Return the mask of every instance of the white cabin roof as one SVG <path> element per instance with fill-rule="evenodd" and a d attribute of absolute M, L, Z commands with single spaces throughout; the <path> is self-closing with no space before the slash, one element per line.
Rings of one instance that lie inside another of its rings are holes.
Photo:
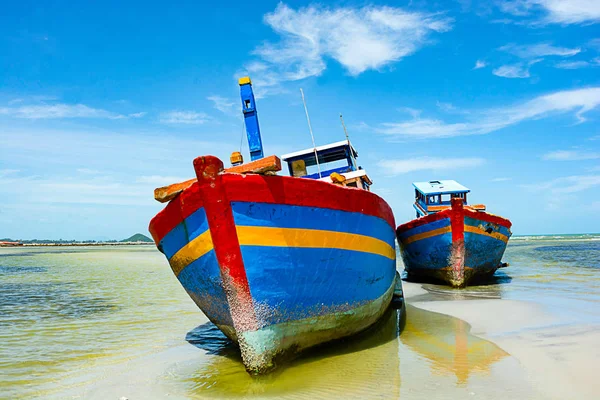
<path fill-rule="evenodd" d="M 413 185 L 417 190 L 426 195 L 433 194 L 456 193 L 466 192 L 470 192 L 470 190 L 464 186 L 453 180 L 432 180 L 434 181 L 420 182 L 414 182 Z"/>
<path fill-rule="evenodd" d="M 302 150 L 295 152 L 282 155 L 281 158 L 284 162 L 291 158 L 295 158 L 301 156 L 310 155 L 314 155 L 315 148 L 307 148 L 309 149 Z M 315 147 L 317 152 L 336 148 L 348 146 L 349 142 L 346 140 Z M 350 143 L 350 146 L 355 157 L 359 154 Z"/>

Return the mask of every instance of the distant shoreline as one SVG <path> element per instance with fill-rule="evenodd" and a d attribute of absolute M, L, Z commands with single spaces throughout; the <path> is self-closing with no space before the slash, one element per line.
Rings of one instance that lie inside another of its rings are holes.
<path fill-rule="evenodd" d="M 129 246 L 152 245 L 155 243 L 151 242 L 105 242 L 87 243 L 82 242 L 78 243 L 30 243 L 8 244 L 0 244 L 0 247 L 4 248 L 13 247 L 46 247 L 50 246 L 55 247 L 59 246 L 62 247 L 73 247 L 96 246 Z"/>

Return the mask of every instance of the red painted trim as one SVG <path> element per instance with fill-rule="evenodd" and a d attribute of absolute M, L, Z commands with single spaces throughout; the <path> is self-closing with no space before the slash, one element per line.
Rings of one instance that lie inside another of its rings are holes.
<path fill-rule="evenodd" d="M 463 200 L 458 198 L 451 198 L 451 211 L 450 218 L 452 233 L 452 238 L 453 244 L 464 239 L 464 210 Z"/>
<path fill-rule="evenodd" d="M 310 179 L 281 176 L 268 176 L 253 174 L 244 174 L 222 173 L 223 181 L 227 198 L 231 201 L 259 202 L 281 204 L 318 207 L 365 214 L 384 219 L 394 230 L 395 220 L 391 209 L 385 201 L 375 194 L 364 190 L 340 186 L 325 182 Z M 157 244 L 162 240 L 164 236 L 195 211 L 202 206 L 202 196 L 199 195 L 198 184 L 194 183 L 171 201 L 168 205 L 151 220 L 149 230 Z"/>
<path fill-rule="evenodd" d="M 244 265 L 231 206 L 226 191 L 227 184 L 221 171 L 223 170 L 223 162 L 216 157 L 212 156 L 197 157 L 193 162 L 198 182 L 199 196 L 203 198 L 214 249 L 221 273 L 222 281 L 228 300 L 232 319 L 238 335 L 242 332 L 256 330 L 258 325 Z M 182 199 L 185 208 L 186 198 Z"/>
<path fill-rule="evenodd" d="M 317 207 L 366 214 L 384 219 L 394 230 L 395 222 L 392 210 L 386 202 L 374 193 L 360 189 L 345 187 L 311 179 L 282 176 L 269 176 L 249 174 L 245 175 L 224 173 L 223 178 L 227 196 L 230 201 L 255 202 Z"/>
<path fill-rule="evenodd" d="M 465 209 L 465 216 L 473 218 L 503 226 L 510 229 L 512 225 L 511 221 L 505 218 L 484 212 L 481 212 Z"/>
<path fill-rule="evenodd" d="M 446 218 L 450 218 L 451 209 L 448 209 L 432 214 L 427 215 L 410 221 L 406 223 L 399 226 L 396 231 L 398 235 L 416 227 L 420 226 L 436 221 Z"/>
<path fill-rule="evenodd" d="M 451 208 L 445 210 L 412 220 L 399 226 L 396 231 L 398 235 L 416 227 L 445 218 L 450 218 L 453 213 Z M 513 225 L 508 219 L 484 212 L 474 211 L 463 207 L 463 216 L 466 216 L 484 221 L 493 223 L 509 228 Z"/>
<path fill-rule="evenodd" d="M 166 207 L 162 210 L 150 221 L 149 230 L 157 246 L 163 238 L 173 229 L 186 218 L 203 206 L 202 199 L 199 193 L 198 183 L 194 183 L 182 192 L 168 203 Z"/>

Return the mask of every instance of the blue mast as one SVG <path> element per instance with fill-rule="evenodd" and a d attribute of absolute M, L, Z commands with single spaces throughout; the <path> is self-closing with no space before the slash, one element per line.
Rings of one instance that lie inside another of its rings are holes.
<path fill-rule="evenodd" d="M 244 77 L 239 79 L 240 90 L 245 124 L 251 159 L 251 161 L 257 160 L 264 157 L 261 137 L 256 108 L 255 100 L 252 88 L 252 84 L 249 77 Z"/>

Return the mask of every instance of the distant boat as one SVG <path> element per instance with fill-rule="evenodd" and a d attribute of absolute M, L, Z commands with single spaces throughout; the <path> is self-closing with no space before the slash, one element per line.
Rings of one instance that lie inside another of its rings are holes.
<path fill-rule="evenodd" d="M 242 101 L 252 161 L 243 165 L 240 153 L 232 154 L 233 167 L 225 169 L 222 161 L 212 155 L 194 159 L 195 179 L 155 190 L 155 199 L 170 203 L 152 219 L 149 229 L 160 251 L 164 253 L 181 284 L 205 315 L 227 336 L 238 343 L 246 369 L 252 373 L 264 373 L 273 369 L 279 361 L 309 347 L 360 332 L 376 322 L 390 305 L 396 284 L 394 218 L 388 203 L 369 191 L 371 182 L 365 171 L 356 165 L 357 152 L 348 140 L 307 149 L 282 156 L 291 176 L 275 176 L 281 168 L 281 160 L 274 156 L 264 158 L 256 113 L 255 102 L 249 78 L 242 78 L 240 82 Z"/>
<path fill-rule="evenodd" d="M 472 278 L 492 276 L 497 269 L 505 265 L 501 261 L 511 234 L 511 223 L 508 219 L 487 213 L 484 205 L 467 205 L 467 195 L 470 190 L 453 180 L 412 183 L 415 188 L 415 208 L 417 218 L 398 227 L 396 232 L 406 272 L 409 277 L 429 277 L 444 281 L 455 287 L 465 287 Z"/>
<path fill-rule="evenodd" d="M 23 246 L 23 244 L 22 242 L 14 241 L 0 241 L 0 247 L 10 247 Z"/>

